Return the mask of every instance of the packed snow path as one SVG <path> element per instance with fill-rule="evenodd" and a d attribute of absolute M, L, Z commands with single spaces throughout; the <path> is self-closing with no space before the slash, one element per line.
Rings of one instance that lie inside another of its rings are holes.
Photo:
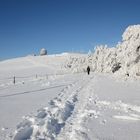
<path fill-rule="evenodd" d="M 75 107 L 75 105 L 78 100 L 79 94 L 82 89 L 87 85 L 90 80 L 90 77 L 84 76 L 82 74 L 82 80 L 81 78 L 77 80 L 77 81 L 70 85 L 65 87 L 59 94 L 55 99 L 51 100 L 49 104 L 51 106 L 41 109 L 41 112 L 38 113 L 35 118 L 32 118 L 28 117 L 18 126 L 20 126 L 17 133 L 14 138 L 14 140 L 27 139 L 30 137 L 33 137 L 30 139 L 48 139 L 52 140 L 55 139 L 56 136 L 60 134 L 61 128 L 65 127 L 65 124 L 66 122 L 73 112 Z M 33 134 L 32 135 L 32 136 L 29 135 Z"/>
<path fill-rule="evenodd" d="M 67 75 L 57 76 L 53 75 L 50 79 L 46 79 L 46 77 L 43 79 L 35 79 L 34 81 L 22 84 L 16 83 L 18 84 L 12 85 L 11 85 L 7 88 L 1 90 L 0 95 L 0 105 L 1 109 L 0 114 L 0 125 L 1 129 L 0 132 L 0 136 L 5 135 L 15 129 L 17 122 L 20 122 L 22 116 L 35 113 L 37 109 L 47 105 L 49 101 L 55 97 L 57 97 L 61 90 L 65 89 L 65 87 L 67 87 L 72 86 L 70 85 L 76 82 L 76 81 L 81 79 L 81 76 L 79 75 L 75 75 L 73 78 L 71 75 Z"/>
<path fill-rule="evenodd" d="M 87 76 L 86 73 L 81 74 L 76 74 L 64 76 L 54 81 L 58 83 L 63 79 L 65 81 L 65 85 L 59 90 L 55 90 L 55 96 L 50 98 L 48 103 L 46 107 L 39 108 L 36 113 L 23 117 L 23 120 L 17 125 L 17 129 L 14 135 L 12 134 L 13 138 L 8 136 L 7 135 L 6 139 L 23 140 L 27 139 L 36 140 L 99 140 L 125 140 L 123 139 L 132 140 L 139 140 L 140 136 L 139 132 L 140 128 L 140 107 L 139 96 L 140 90 L 139 85 L 139 81 L 126 81 L 128 82 L 114 80 L 114 78 L 108 75 L 102 75 L 92 73 L 91 75 Z"/>

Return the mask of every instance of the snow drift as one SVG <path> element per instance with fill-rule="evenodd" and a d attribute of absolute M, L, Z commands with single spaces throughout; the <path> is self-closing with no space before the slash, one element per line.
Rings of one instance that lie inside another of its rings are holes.
<path fill-rule="evenodd" d="M 136 76 L 140 76 L 140 61 L 139 63 L 140 57 L 140 25 L 132 25 L 134 26 L 129 26 L 125 31 L 122 36 L 122 42 L 118 43 L 115 47 L 110 48 L 106 45 L 101 45 L 96 47 L 94 52 L 90 54 L 89 54 L 85 57 L 77 58 L 71 57 L 69 61 L 67 62 L 65 66 L 68 68 L 71 68 L 73 72 L 79 72 L 84 71 L 86 70 L 86 66 L 89 65 L 90 66 L 92 71 L 99 72 L 112 73 L 116 73 L 117 75 Z"/>

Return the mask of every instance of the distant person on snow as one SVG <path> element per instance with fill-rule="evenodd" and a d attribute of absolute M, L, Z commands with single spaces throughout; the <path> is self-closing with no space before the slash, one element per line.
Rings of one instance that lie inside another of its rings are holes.
<path fill-rule="evenodd" d="M 88 65 L 87 70 L 88 76 L 90 73 L 90 67 Z"/>

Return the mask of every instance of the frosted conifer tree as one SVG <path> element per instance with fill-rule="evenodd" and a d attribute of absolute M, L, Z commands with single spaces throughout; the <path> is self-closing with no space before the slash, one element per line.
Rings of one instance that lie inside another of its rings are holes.
<path fill-rule="evenodd" d="M 43 48 L 40 50 L 40 56 L 47 55 L 47 50 Z"/>

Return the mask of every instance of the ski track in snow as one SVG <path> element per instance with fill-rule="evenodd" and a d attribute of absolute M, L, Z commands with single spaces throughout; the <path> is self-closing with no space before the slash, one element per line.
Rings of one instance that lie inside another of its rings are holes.
<path fill-rule="evenodd" d="M 81 79 L 65 87 L 58 95 L 59 96 L 49 102 L 49 106 L 39 110 L 38 111 L 37 115 L 33 117 L 28 116 L 24 118 L 24 119 L 17 127 L 17 129 L 15 133 L 14 140 L 18 140 L 27 139 L 29 138 L 33 140 L 38 140 L 42 139 L 53 140 L 61 133 L 61 129 L 65 127 L 67 121 L 71 116 L 72 115 L 74 110 L 75 110 L 75 105 L 77 104 L 79 96 L 79 94 L 85 87 L 91 79 L 92 78 L 87 78 L 89 79 L 83 80 L 81 83 Z"/>
<path fill-rule="evenodd" d="M 91 98 L 93 98 L 89 95 L 93 94 L 90 83 L 88 82 L 90 81 L 94 78 L 92 76 L 89 81 L 82 87 L 81 88 L 79 96 L 78 94 L 79 100 L 81 102 L 78 102 L 75 108 L 74 113 L 73 113 L 71 118 L 66 122 L 66 124 L 61 133 L 57 138 L 57 140 L 63 140 L 65 137 L 65 140 L 89 140 L 88 136 L 86 132 L 86 129 L 83 124 L 84 124 L 84 123 L 86 119 L 87 118 L 92 115 L 96 118 L 99 115 L 97 111 L 96 113 L 96 110 L 88 110 L 87 108 L 88 104 L 92 103 L 91 102 Z M 86 98 L 85 96 L 86 93 Z"/>
<path fill-rule="evenodd" d="M 46 77 L 37 77 L 36 79 L 32 79 L 33 81 L 33 83 L 31 83 L 31 88 L 33 84 L 37 85 L 35 84 L 39 85 L 38 84 L 40 85 L 36 87 L 40 87 L 42 88 L 37 88 L 36 90 L 36 88 L 33 90 L 26 91 L 14 93 L 15 92 L 8 94 L 10 93 L 6 94 L 8 93 L 4 94 L 6 93 L 3 94 L 1 91 L 0 95 L 0 99 L 4 98 L 8 98 L 10 96 L 18 96 L 26 94 L 38 94 L 42 93 L 37 91 L 45 91 L 45 90 L 47 91 L 49 89 L 61 87 L 63 88 L 63 91 L 69 89 L 72 85 L 73 84 L 75 83 L 75 79 L 73 80 L 69 80 L 65 82 L 62 81 L 64 80 L 59 80 L 64 77 L 64 75 L 58 76 L 60 75 L 55 76 L 57 75 L 53 75 L 48 78 L 50 79 L 46 79 Z M 11 133 L 11 129 L 10 132 L 8 127 L 6 127 L 2 126 L 1 129 L 1 134 L 2 138 L 1 136 L 0 140 L 11 140 L 11 139 L 13 136 L 12 131 Z M 17 84 L 13 85 L 12 83 L 11 88 L 15 88 L 16 89 L 19 85 Z M 55 80 L 56 80 L 61 81 L 59 85 L 58 82 L 55 82 Z M 49 80 L 49 85 L 47 81 Z M 26 85 L 22 85 L 20 86 L 24 86 Z M 30 128 L 29 131 L 31 130 Z M 22 135 L 24 135 L 23 133 Z"/>
<path fill-rule="evenodd" d="M 17 125 L 17 130 L 15 131 L 13 140 L 23 140 L 27 139 L 36 140 L 65 140 L 79 140 L 90 140 L 87 131 L 85 124 L 91 118 L 100 120 L 102 124 L 105 124 L 107 120 L 103 117 L 103 112 L 107 110 L 113 110 L 114 112 L 112 116 L 111 117 L 118 120 L 123 121 L 140 121 L 140 106 L 133 105 L 124 103 L 121 100 L 112 102 L 111 101 L 101 100 L 98 97 L 94 92 L 94 76 L 89 76 L 91 77 L 81 79 L 76 81 L 73 83 L 65 86 L 58 95 L 57 97 L 52 100 L 49 101 L 49 106 L 42 108 L 38 110 L 36 115 L 34 116 L 27 116 L 23 117 L 23 121 Z M 93 138 L 96 140 L 101 140 L 96 136 Z M 6 140 L 10 140 L 12 136 L 11 137 L 7 136 Z"/>
<path fill-rule="evenodd" d="M 128 122 L 140 121 L 140 106 L 125 103 L 121 100 L 115 101 L 100 100 L 97 95 L 94 91 L 94 85 L 95 79 L 93 75 L 92 75 L 87 78 L 87 76 L 77 80 L 70 84 L 64 86 L 64 87 L 58 95 L 57 97 L 49 101 L 49 106 L 42 108 L 38 110 L 36 116 L 24 116 L 22 122 L 17 125 L 17 129 L 14 134 L 6 136 L 5 140 L 23 140 L 27 139 L 34 140 L 65 140 L 79 140 L 92 140 L 88 135 L 88 131 L 85 124 L 90 118 L 99 120 L 103 125 L 108 122 L 107 121 L 103 113 L 109 110 L 115 111 L 111 116 L 107 116 L 120 121 L 130 121 Z M 96 136 L 92 139 L 98 140 L 103 139 Z M 5 131 L 6 128 L 3 128 L 3 131 Z"/>
<path fill-rule="evenodd" d="M 116 101 L 112 101 L 100 100 L 94 91 L 94 79 L 92 79 L 92 82 L 86 85 L 83 90 L 80 91 L 80 95 L 79 98 L 80 102 L 77 103 L 74 111 L 72 115 L 72 117 L 70 117 L 66 123 L 65 127 L 63 128 L 61 132 L 56 139 L 59 140 L 69 140 L 102 140 L 107 138 L 101 138 L 93 134 L 95 133 L 93 132 L 92 131 L 93 135 L 91 139 L 88 135 L 88 131 L 86 124 L 90 118 L 93 119 L 97 119 L 103 125 L 105 125 L 107 122 L 106 117 L 111 117 L 112 119 L 116 119 L 119 121 L 126 121 L 129 123 L 133 122 L 134 121 L 140 121 L 140 106 L 124 103 L 124 102 L 120 100 Z M 105 115 L 104 113 L 110 110 L 112 115 L 112 116 Z M 85 96 L 86 93 L 86 98 Z"/>
<path fill-rule="evenodd" d="M 117 115 L 112 116 L 113 118 L 123 120 L 138 121 L 140 121 L 140 106 L 133 105 L 125 103 L 120 100 L 115 102 L 103 101 L 97 101 L 96 105 L 101 109 L 102 108 L 106 109 L 104 110 L 108 109 L 117 111 Z M 122 114 L 124 115 L 119 115 Z"/>
<path fill-rule="evenodd" d="M 39 91 L 43 91 L 48 89 L 60 87 L 65 87 L 66 85 L 67 84 L 63 84 L 61 85 L 54 85 L 56 86 L 52 85 L 54 86 L 49 86 L 45 88 L 36 89 L 36 90 L 25 91 L 23 92 L 10 94 L 0 95 L 0 98 L 3 98 L 11 96 L 18 96 L 23 94 L 27 94 L 34 93 Z M 69 85 L 69 84 L 68 83 L 68 85 Z"/>

